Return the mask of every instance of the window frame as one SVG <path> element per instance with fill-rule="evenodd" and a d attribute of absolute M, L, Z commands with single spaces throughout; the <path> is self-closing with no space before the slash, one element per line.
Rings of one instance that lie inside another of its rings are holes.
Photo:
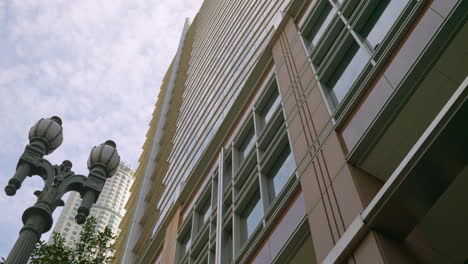
<path fill-rule="evenodd" d="M 249 114 L 246 122 L 242 126 L 239 133 L 236 137 L 233 142 L 233 149 L 234 155 L 232 155 L 232 159 L 231 164 L 235 164 L 234 169 L 234 174 L 232 178 L 233 180 L 240 168 L 244 165 L 245 161 L 250 159 L 255 152 L 256 148 L 257 137 L 255 129 L 254 120 L 252 114 Z M 241 154 L 240 148 L 244 146 L 246 138 L 251 132 L 253 143 L 251 148 L 248 152 L 244 153 L 242 159 L 240 159 L 240 152 Z"/>
<path fill-rule="evenodd" d="M 232 238 L 232 263 L 239 263 L 247 260 L 247 255 L 255 249 L 268 233 L 266 226 L 271 227 L 273 218 L 277 219 L 285 208 L 294 191 L 298 191 L 299 181 L 296 177 L 290 177 L 295 185 L 282 193 L 284 200 L 276 199 L 274 204 L 270 204 L 267 199 L 266 180 L 261 172 L 261 168 L 268 159 L 268 155 L 271 154 L 272 146 L 283 141 L 290 145 L 284 113 L 283 96 L 279 88 L 275 70 L 273 67 L 265 76 L 264 81 L 260 88 L 260 93 L 254 101 L 253 107 L 242 115 L 243 124 L 234 133 L 233 141 L 226 146 L 225 157 L 220 163 L 224 164 L 229 157 L 235 165 L 236 139 L 241 138 L 244 128 L 253 115 L 253 122 L 256 135 L 256 151 L 252 151 L 249 157 L 238 167 L 234 167 L 233 185 L 222 193 L 220 206 L 222 206 L 222 216 L 221 223 L 223 234 L 231 230 Z M 242 215 L 248 204 L 254 195 L 258 195 L 259 200 L 256 206 L 261 207 L 257 210 L 262 213 L 259 223 L 253 230 L 251 236 L 242 235 L 243 222 Z M 266 124 L 262 122 L 265 111 L 262 111 L 273 93 L 278 94 L 271 110 L 270 119 Z M 221 249 L 225 242 L 221 240 Z M 270 212 L 269 217 L 266 212 Z"/>
<path fill-rule="evenodd" d="M 275 114 L 281 107 L 281 97 L 276 76 L 277 75 L 273 75 L 269 80 L 266 85 L 265 90 L 254 106 L 254 113 L 256 126 L 258 134 L 258 137 L 261 137 L 263 133 L 268 126 L 274 118 Z M 272 112 L 271 116 L 268 121 L 266 119 L 265 108 L 271 100 L 270 100 L 276 93 L 276 98 L 273 102 L 270 108 Z"/>
<path fill-rule="evenodd" d="M 252 186 L 249 192 L 243 199 L 237 210 L 237 212 L 240 222 L 240 231 L 239 229 L 240 235 L 240 243 L 241 247 L 246 245 L 249 240 L 253 237 L 256 232 L 257 234 L 257 229 L 263 228 L 263 219 L 265 214 L 264 211 L 264 207 L 262 201 L 262 197 L 261 192 L 259 186 Z M 248 225 L 247 221 L 258 205 L 260 206 L 259 211 L 262 213 L 258 222 L 252 229 L 251 233 L 248 235 L 247 229 L 247 225 Z M 254 198 L 257 200 L 255 204 L 251 204 Z M 248 215 L 245 214 L 247 210 L 250 211 Z"/>
<path fill-rule="evenodd" d="M 281 147 L 281 149 L 276 156 L 272 157 L 274 161 L 271 167 L 266 171 L 265 176 L 267 184 L 268 200 L 271 201 L 270 204 L 278 197 L 279 197 L 282 192 L 286 187 L 291 178 L 295 176 L 296 169 L 295 168 L 289 176 L 280 175 L 279 173 L 290 157 L 294 166 L 295 164 L 294 154 L 289 144 L 286 144 Z M 280 190 L 277 190 L 274 183 L 274 179 L 279 176 L 280 177 L 286 177 L 283 185 Z M 284 159 L 281 167 L 275 168 L 279 159 Z M 273 169 L 277 169 L 273 176 L 271 173 Z M 287 149 L 288 154 L 284 154 Z M 283 155 L 287 155 L 284 158 Z"/>
<path fill-rule="evenodd" d="M 177 258 L 179 263 L 182 263 L 188 259 L 191 251 L 191 247 L 193 243 L 193 236 L 192 238 L 193 233 L 192 224 L 193 220 L 193 216 L 191 213 L 184 222 L 177 235 Z M 189 239 L 185 243 L 184 241 L 188 235 Z"/>
<path fill-rule="evenodd" d="M 213 209 L 212 203 L 211 182 L 204 188 L 204 190 L 203 191 L 198 198 L 198 199 L 195 205 L 195 218 L 197 219 L 192 228 L 192 229 L 196 226 L 195 234 L 195 239 L 196 241 L 199 234 L 202 230 L 203 230 L 205 226 L 209 225 L 209 224 L 211 220 L 212 209 Z M 202 218 L 206 215 L 202 215 L 201 212 L 205 205 L 208 205 L 207 212 L 208 216 L 208 220 L 204 221 Z M 202 220 L 203 222 L 204 223 L 200 224 L 200 220 Z"/>
<path fill-rule="evenodd" d="M 327 40 L 333 34 L 326 32 L 319 42 L 324 42 L 324 47 L 319 43 L 317 48 L 329 51 L 325 54 L 319 50 L 311 51 L 308 47 L 306 35 L 311 26 L 310 24 L 317 12 L 319 6 L 323 5 L 324 1 L 332 3 L 336 8 L 336 3 L 330 0 L 321 0 L 312 9 L 309 15 L 301 23 L 300 33 L 302 42 L 307 51 L 311 61 L 311 65 L 318 78 L 317 84 L 320 88 L 331 116 L 336 128 L 340 128 L 354 107 L 358 103 L 356 99 L 363 96 L 366 88 L 371 85 L 372 81 L 375 79 L 389 57 L 413 22 L 424 5 L 426 1 L 408 0 L 398 17 L 376 49 L 372 49 L 360 35 L 361 30 L 366 24 L 373 10 L 369 7 L 376 6 L 381 2 L 377 1 L 347 1 L 338 7 L 341 13 L 340 20 L 345 21 L 347 26 L 343 27 L 335 39 Z M 370 54 L 370 60 L 363 69 L 346 93 L 344 97 L 337 105 L 333 104 L 326 83 L 336 67 L 340 62 L 343 55 L 348 49 L 343 47 L 352 43 L 351 40 L 356 41 L 360 47 L 365 49 Z M 334 31 L 335 24 L 329 26 L 328 31 Z M 326 42 L 332 42 L 333 44 L 327 47 Z"/>

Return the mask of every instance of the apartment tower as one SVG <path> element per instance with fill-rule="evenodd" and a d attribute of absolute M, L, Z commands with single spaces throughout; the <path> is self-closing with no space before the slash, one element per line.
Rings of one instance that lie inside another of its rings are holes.
<path fill-rule="evenodd" d="M 121 162 L 115 174 L 107 180 L 97 201 L 91 208 L 90 215 L 96 218 L 97 222 L 97 230 L 102 231 L 107 225 L 116 236 L 120 233 L 119 224 L 125 214 L 125 205 L 130 195 L 130 188 L 134 180 L 133 171 L 129 165 Z M 58 232 L 64 237 L 68 246 L 74 246 L 74 241 L 78 240 L 83 226 L 76 224 L 75 217 L 81 202 L 80 194 L 76 192 L 72 192 L 69 196 L 54 228 L 53 232 Z M 54 238 L 51 235 L 49 242 Z"/>
<path fill-rule="evenodd" d="M 468 58 L 468 0 L 235 0 L 229 1 L 205 0 L 192 22 L 186 21 L 175 56 L 163 80 L 135 175 L 135 182 L 117 243 L 116 263 L 181 263 L 185 264 L 212 263 L 461 263 L 467 262 L 468 176 L 467 86 Z"/>

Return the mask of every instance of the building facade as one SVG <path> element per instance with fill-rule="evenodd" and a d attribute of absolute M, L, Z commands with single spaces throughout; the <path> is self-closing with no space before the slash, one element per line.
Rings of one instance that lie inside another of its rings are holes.
<path fill-rule="evenodd" d="M 229 1 L 205 0 L 192 22 L 186 21 L 175 57 L 164 77 L 144 146 L 126 214 L 121 224 L 122 232 L 117 241 L 116 263 L 428 263 L 462 263 L 467 261 L 468 210 L 462 208 L 468 201 L 464 191 L 468 186 L 467 98 L 468 44 L 468 0 L 383 0 L 379 1 L 327 0 L 245 0 Z"/>
<path fill-rule="evenodd" d="M 130 195 L 130 189 L 134 179 L 134 171 L 126 163 L 121 162 L 115 174 L 107 180 L 97 201 L 91 208 L 89 216 L 95 217 L 97 221 L 97 230 L 103 231 L 106 226 L 110 228 L 115 236 L 120 233 L 119 225 L 125 213 L 125 205 Z M 73 246 L 75 241 L 79 239 L 82 226 L 76 223 L 75 218 L 78 209 L 81 204 L 80 194 L 76 192 L 72 192 L 69 196 L 66 202 L 53 231 L 61 234 L 65 238 L 67 246 Z M 54 238 L 51 235 L 49 242 Z"/>

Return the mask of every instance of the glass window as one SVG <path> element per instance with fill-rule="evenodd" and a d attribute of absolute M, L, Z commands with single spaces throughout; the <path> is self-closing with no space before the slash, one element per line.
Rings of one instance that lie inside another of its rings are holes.
<path fill-rule="evenodd" d="M 180 256 L 183 256 L 188 253 L 191 245 L 191 232 L 192 231 L 188 230 L 180 242 L 181 244 L 181 249 L 182 255 Z"/>
<path fill-rule="evenodd" d="M 269 183 L 268 189 L 271 202 L 278 195 L 285 185 L 291 176 L 295 169 L 295 163 L 291 152 L 289 146 L 286 146 L 281 152 L 279 156 L 275 161 L 273 166 L 268 173 Z"/>
<path fill-rule="evenodd" d="M 272 92 L 265 105 L 261 111 L 260 114 L 262 117 L 265 124 L 267 124 L 270 120 L 274 113 L 280 101 L 278 90 L 276 85 L 276 81 L 274 82 L 275 86 L 271 88 Z"/>
<path fill-rule="evenodd" d="M 387 34 L 405 7 L 409 0 L 383 0 L 372 13 L 366 25 L 362 30 L 361 33 L 368 43 L 372 49 L 376 49 L 377 47 Z"/>
<path fill-rule="evenodd" d="M 242 162 L 250 152 L 255 144 L 255 138 L 254 131 L 253 127 L 251 127 L 243 139 L 239 147 L 239 164 L 243 163 Z"/>
<path fill-rule="evenodd" d="M 341 102 L 370 59 L 370 55 L 362 48 L 355 42 L 354 42 L 346 53 L 331 77 L 327 84 L 330 89 L 330 95 L 332 102 L 335 107 Z"/>
<path fill-rule="evenodd" d="M 223 252 L 222 256 L 223 260 L 222 263 L 231 263 L 233 259 L 232 260 L 233 252 L 233 244 L 232 233 L 227 231 L 225 231 L 225 236 L 222 250 Z"/>
<path fill-rule="evenodd" d="M 199 212 L 199 231 L 204 225 L 204 224 L 208 222 L 210 217 L 211 210 L 210 205 L 210 199 L 207 199 L 201 207 L 201 208 Z"/>
<path fill-rule="evenodd" d="M 231 162 L 229 161 L 225 163 L 224 171 L 223 176 L 224 176 L 223 183 L 223 190 L 225 190 L 231 181 L 232 177 L 232 169 Z"/>
<path fill-rule="evenodd" d="M 260 197 L 259 191 L 257 190 L 250 200 L 248 204 L 244 210 L 241 216 L 243 220 L 243 225 L 244 225 L 242 229 L 243 241 L 247 240 L 252 234 L 262 219 L 263 215 L 263 208 L 262 203 Z"/>
<path fill-rule="evenodd" d="M 330 3 L 327 2 L 323 10 L 317 20 L 315 24 L 312 28 L 307 37 L 307 38 L 310 42 L 310 46 L 309 46 L 311 49 L 316 46 L 319 41 L 323 35 L 327 27 L 328 27 L 332 20 L 336 12 L 336 10 L 332 7 Z"/>
<path fill-rule="evenodd" d="M 157 258 L 155 262 L 153 263 L 156 264 L 161 264 L 162 262 L 162 254 L 160 253 Z"/>

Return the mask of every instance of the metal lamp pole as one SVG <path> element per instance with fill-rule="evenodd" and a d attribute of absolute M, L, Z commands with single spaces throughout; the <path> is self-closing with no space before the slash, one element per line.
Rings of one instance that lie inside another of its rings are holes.
<path fill-rule="evenodd" d="M 72 163 L 66 159 L 61 165 L 53 165 L 42 156 L 52 153 L 63 142 L 62 121 L 58 116 L 40 119 L 29 131 L 29 143 L 26 147 L 24 152 L 20 157 L 15 174 L 9 181 L 5 189 L 7 196 L 13 196 L 20 187 L 26 176 L 39 175 L 45 182 L 43 190 L 34 192 L 37 197 L 37 202 L 23 213 L 22 220 L 24 225 L 19 234 L 18 238 L 6 260 L 5 264 L 22 264 L 27 262 L 36 244 L 40 239 L 42 234 L 50 230 L 53 224 L 52 214 L 57 207 L 65 205 L 61 196 L 70 191 L 75 191 L 80 193 L 82 201 L 75 219 L 78 224 L 83 224 L 89 214 L 91 207 L 97 200 L 107 179 L 113 176 L 117 169 L 120 159 L 114 142 L 109 140 L 92 149 L 87 164 L 89 171 L 88 177 L 71 172 Z"/>

